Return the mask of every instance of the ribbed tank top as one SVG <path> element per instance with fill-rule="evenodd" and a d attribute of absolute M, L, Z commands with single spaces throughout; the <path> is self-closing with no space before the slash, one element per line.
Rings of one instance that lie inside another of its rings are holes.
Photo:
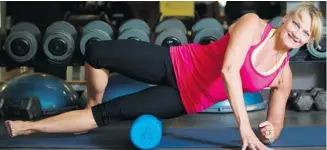
<path fill-rule="evenodd" d="M 178 87 L 180 92 L 181 98 L 185 108 L 188 114 L 191 114 L 203 111 L 218 102 L 229 99 L 224 87 L 224 82 L 221 75 L 221 71 L 225 54 L 229 41 L 230 36 L 227 32 L 221 39 L 207 45 L 189 44 L 173 47 L 170 48 L 170 53 Z M 247 54 L 240 71 L 243 92 L 257 92 L 270 85 L 283 67 L 289 59 L 289 53 L 282 63 L 276 71 L 271 73 L 268 75 L 263 75 L 256 70 L 253 65 L 251 56 L 255 50 L 260 50 L 260 47 L 264 45 L 264 43 L 273 33 L 275 29 L 270 25 L 268 23 L 259 43 L 250 47 Z"/>

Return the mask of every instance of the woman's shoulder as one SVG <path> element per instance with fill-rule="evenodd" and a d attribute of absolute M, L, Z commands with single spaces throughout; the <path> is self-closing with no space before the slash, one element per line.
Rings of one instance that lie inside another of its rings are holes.
<path fill-rule="evenodd" d="M 253 42 L 256 44 L 260 42 L 262 37 L 266 30 L 269 26 L 269 22 L 267 20 L 263 19 L 260 18 L 260 19 L 259 23 L 257 27 L 258 27 L 258 31 L 257 29 L 258 32 L 256 32 L 256 36 L 255 39 L 256 37 L 256 42 Z"/>
<path fill-rule="evenodd" d="M 254 36 L 253 45 L 255 45 L 261 42 L 262 38 L 265 33 L 268 28 L 269 30 L 269 21 L 265 19 L 261 19 L 263 18 L 258 17 L 258 21 L 256 25 L 255 23 L 254 26 L 256 26 L 257 29 L 255 33 L 251 35 L 253 35 Z"/>
<path fill-rule="evenodd" d="M 260 21 L 261 20 L 259 16 L 257 14 L 253 13 L 247 13 L 243 15 L 239 18 L 233 23 L 229 26 L 228 31 L 229 33 L 233 33 L 233 31 L 237 29 L 234 28 L 238 28 L 235 26 L 239 26 L 238 27 L 240 26 L 242 27 L 246 25 L 247 25 L 248 28 L 248 25 L 254 26 L 256 28 L 257 24 L 258 26 Z"/>
<path fill-rule="evenodd" d="M 255 41 L 260 40 L 266 29 L 269 23 L 269 21 L 259 17 L 257 14 L 253 13 L 247 13 L 243 15 L 235 22 L 228 28 L 228 33 L 232 33 L 234 29 L 233 29 L 236 25 L 238 23 L 245 24 L 249 24 L 255 28 L 256 30 L 256 32 L 250 34 L 254 36 Z M 246 30 L 245 28 L 244 30 Z M 242 22 L 244 23 L 241 23 Z"/>

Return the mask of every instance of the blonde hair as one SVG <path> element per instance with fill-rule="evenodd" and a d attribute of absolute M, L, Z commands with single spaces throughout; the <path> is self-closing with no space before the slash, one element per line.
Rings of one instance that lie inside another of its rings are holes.
<path fill-rule="evenodd" d="M 314 6 L 311 2 L 302 2 L 288 12 L 288 15 L 293 16 L 298 15 L 302 12 L 308 13 L 310 16 L 312 20 L 311 25 L 311 29 L 312 33 L 311 36 L 311 40 L 308 42 L 309 44 L 314 43 L 318 45 L 319 44 L 322 37 L 322 30 L 323 26 L 322 21 L 322 14 L 319 9 Z"/>

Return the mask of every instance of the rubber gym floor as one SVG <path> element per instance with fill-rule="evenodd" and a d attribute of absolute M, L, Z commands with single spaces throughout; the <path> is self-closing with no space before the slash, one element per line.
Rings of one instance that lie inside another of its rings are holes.
<path fill-rule="evenodd" d="M 197 127 L 205 128 L 228 127 L 236 127 L 237 125 L 234 118 L 233 114 L 198 114 L 194 115 L 188 115 L 168 120 L 164 120 L 164 126 L 172 128 L 188 128 Z M 324 112 L 313 111 L 309 112 L 297 112 L 289 110 L 286 114 L 285 121 L 285 126 L 308 126 L 313 125 L 322 126 L 326 126 L 326 113 Z M 249 112 L 249 118 L 251 122 L 252 127 L 257 127 L 258 124 L 265 120 L 266 110 L 260 110 L 262 111 Z M 312 150 L 312 149 L 317 150 L 325 150 L 327 147 L 307 147 L 303 148 L 299 147 L 288 147 L 286 148 L 273 148 L 276 149 L 287 150 L 291 149 Z M 108 126 L 111 128 L 128 128 L 131 122 L 125 122 L 117 124 Z M 6 136 L 5 127 L 4 129 L 2 125 L 1 130 L 1 136 Z M 31 149 L 23 149 L 18 150 L 33 150 Z M 189 150 L 194 148 L 183 148 Z M 175 150 L 182 150 L 182 148 L 179 148 Z M 224 150 L 229 150 L 229 148 L 224 148 Z M 213 150 L 217 148 L 209 148 Z M 173 150 L 172 148 L 168 150 Z M 8 150 L 10 149 L 4 149 L 4 150 Z M 65 148 L 61 150 L 66 150 Z M 15 150 L 11 149 L 9 150 Z"/>

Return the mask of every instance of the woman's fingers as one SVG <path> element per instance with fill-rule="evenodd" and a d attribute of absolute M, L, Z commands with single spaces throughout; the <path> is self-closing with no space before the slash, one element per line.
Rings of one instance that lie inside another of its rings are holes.
<path fill-rule="evenodd" d="M 270 139 L 273 138 L 273 133 L 268 134 L 264 135 L 264 136 L 266 139 Z"/>
<path fill-rule="evenodd" d="M 252 140 L 253 141 L 249 143 L 250 146 L 248 147 L 252 150 L 269 150 L 270 148 L 263 144 L 259 139 L 256 138 Z"/>
<path fill-rule="evenodd" d="M 266 126 L 260 129 L 261 133 L 264 137 L 271 137 L 273 134 L 273 127 L 271 126 Z"/>
<path fill-rule="evenodd" d="M 243 145 L 242 150 L 246 150 L 248 146 L 248 143 L 247 142 L 243 143 Z"/>
<path fill-rule="evenodd" d="M 267 126 L 271 124 L 269 121 L 266 121 L 262 122 L 260 125 L 259 123 L 259 127 L 262 127 Z"/>

